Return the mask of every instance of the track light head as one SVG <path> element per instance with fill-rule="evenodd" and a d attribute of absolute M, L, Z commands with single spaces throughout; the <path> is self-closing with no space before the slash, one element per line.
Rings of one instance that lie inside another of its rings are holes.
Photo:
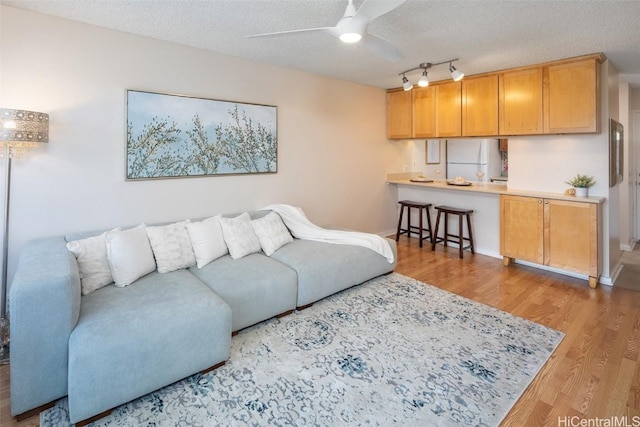
<path fill-rule="evenodd" d="M 412 89 L 413 88 L 413 84 L 409 82 L 405 75 L 403 75 L 403 80 L 402 78 L 403 84 L 403 89 L 406 91 L 408 91 Z"/>
<path fill-rule="evenodd" d="M 457 82 L 458 81 L 459 81 L 464 77 L 464 73 L 458 70 L 450 63 L 449 71 L 451 72 L 452 79 Z"/>
<path fill-rule="evenodd" d="M 429 84 L 429 82 L 426 69 L 424 69 L 423 73 L 418 82 L 418 86 L 423 87 L 427 87 Z"/>

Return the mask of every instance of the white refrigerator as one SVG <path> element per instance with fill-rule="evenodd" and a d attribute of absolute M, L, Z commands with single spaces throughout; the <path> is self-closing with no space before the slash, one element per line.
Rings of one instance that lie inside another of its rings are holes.
<path fill-rule="evenodd" d="M 447 171 L 446 170 L 447 179 L 452 180 L 459 176 L 469 181 L 478 181 L 489 182 L 490 178 L 494 176 L 500 176 L 501 172 L 501 158 L 499 150 L 499 141 L 496 139 L 486 139 L 470 138 L 468 139 L 455 139 L 447 140 L 446 147 Z M 479 178 L 478 172 L 482 172 L 482 179 Z"/>

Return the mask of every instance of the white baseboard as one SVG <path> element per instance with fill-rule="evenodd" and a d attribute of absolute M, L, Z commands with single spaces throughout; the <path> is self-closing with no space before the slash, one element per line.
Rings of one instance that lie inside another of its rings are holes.
<path fill-rule="evenodd" d="M 571 277 L 582 279 L 588 281 L 589 277 L 588 275 L 573 272 L 559 269 L 534 263 L 529 262 L 515 259 L 515 263 L 524 265 L 564 275 Z M 598 283 L 611 286 L 613 282 L 611 277 L 601 276 L 600 275 Z"/>
<path fill-rule="evenodd" d="M 617 265 L 616 266 L 612 271 L 611 277 L 610 280 L 610 285 L 614 286 L 615 282 L 620 274 L 624 266 L 621 261 L 622 260 L 619 260 Z"/>

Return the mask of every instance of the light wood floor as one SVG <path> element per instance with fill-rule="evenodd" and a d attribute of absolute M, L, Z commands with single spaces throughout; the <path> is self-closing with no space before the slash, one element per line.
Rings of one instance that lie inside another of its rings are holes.
<path fill-rule="evenodd" d="M 427 246 L 420 250 L 416 240 L 402 237 L 398 245 L 398 273 L 410 276 L 449 291 L 562 331 L 566 336 L 554 354 L 503 422 L 503 426 L 546 426 L 571 425 L 559 423 L 559 417 L 580 417 L 573 420 L 629 416 L 630 426 L 633 416 L 640 416 L 640 292 L 603 286 L 591 290 L 585 281 L 522 266 L 503 267 L 501 260 L 466 252 L 463 260 L 458 259 L 456 249 L 444 249 L 440 244 L 435 253 Z M 17 424 L 9 415 L 9 371 L 6 365 L 0 367 L 0 426 L 38 426 L 37 416 Z"/>

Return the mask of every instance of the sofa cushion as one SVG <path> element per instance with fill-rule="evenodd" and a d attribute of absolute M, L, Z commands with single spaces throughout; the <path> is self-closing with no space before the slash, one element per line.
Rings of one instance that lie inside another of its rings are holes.
<path fill-rule="evenodd" d="M 105 238 L 106 232 L 99 235 L 78 240 L 71 241 L 66 244 L 67 249 L 74 255 L 78 264 L 79 273 L 81 281 L 81 289 L 82 295 L 86 295 L 102 287 L 114 282 L 111 272 L 107 254 L 107 247 Z M 118 229 L 113 230 L 118 232 Z"/>
<path fill-rule="evenodd" d="M 108 231 L 105 236 L 107 247 L 108 258 L 112 275 L 116 286 L 121 287 L 127 286 L 135 281 L 139 278 L 155 270 L 156 265 L 146 232 L 144 223 L 139 226 L 120 231 Z"/>
<path fill-rule="evenodd" d="M 231 313 L 227 304 L 186 269 L 163 274 L 154 272 L 145 276 L 126 288 L 118 288 L 112 285 L 100 289 L 82 298 L 80 318 L 69 340 L 69 403 L 71 423 L 83 420 L 205 369 L 227 359 L 229 354 L 231 331 Z"/>
<path fill-rule="evenodd" d="M 261 249 L 260 243 L 251 225 L 251 216 L 246 212 L 234 218 L 221 217 L 220 222 L 224 238 L 230 254 L 233 259 L 239 259 L 249 254 L 259 252 Z"/>
<path fill-rule="evenodd" d="M 154 254 L 159 273 L 166 273 L 194 265 L 196 261 L 192 247 L 190 238 L 186 227 L 187 221 L 183 221 L 161 226 L 146 226 L 146 232 Z"/>
<path fill-rule="evenodd" d="M 239 330 L 295 308 L 297 291 L 296 274 L 292 269 L 260 253 L 255 253 L 236 260 L 227 255 L 216 260 L 201 269 L 193 267 L 189 270 L 212 289 L 231 307 L 233 332 Z"/>
<path fill-rule="evenodd" d="M 390 264 L 386 258 L 370 249 L 359 246 L 335 244 L 298 239 L 293 242 L 281 248 L 272 255 L 272 259 L 275 259 L 292 268 L 297 272 L 298 280 L 298 286 L 297 307 L 307 305 L 347 288 L 394 270 L 396 263 Z M 391 246 L 395 253 L 396 243 L 390 240 Z"/>
<path fill-rule="evenodd" d="M 263 251 L 265 255 L 270 256 L 277 250 L 284 245 L 293 241 L 293 238 L 280 217 L 276 212 L 270 212 L 269 214 L 261 218 L 252 220 L 251 225 L 258 238 Z"/>
<path fill-rule="evenodd" d="M 198 268 L 202 268 L 212 261 L 228 253 L 228 249 L 223 236 L 220 222 L 221 214 L 198 222 L 189 222 L 186 224 L 192 246 L 196 259 L 196 264 Z"/>

